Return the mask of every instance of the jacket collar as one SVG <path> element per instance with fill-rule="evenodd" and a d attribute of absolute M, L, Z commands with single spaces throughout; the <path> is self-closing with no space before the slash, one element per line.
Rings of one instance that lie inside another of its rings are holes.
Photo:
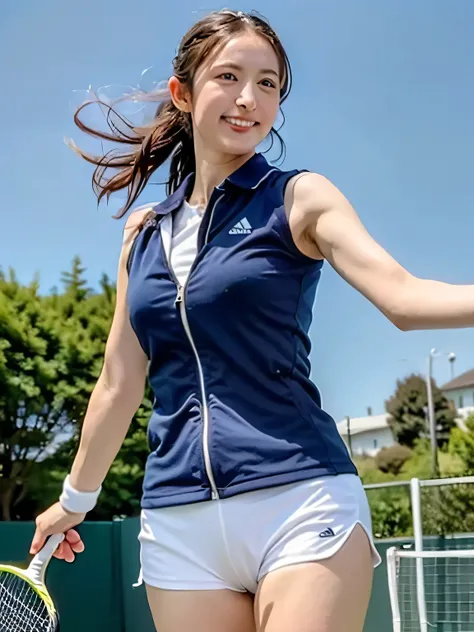
<path fill-rule="evenodd" d="M 245 189 L 256 189 L 263 180 L 273 171 L 278 171 L 278 168 L 270 166 L 263 155 L 256 153 L 238 169 L 228 176 L 227 180 L 231 182 L 232 184 Z M 223 188 L 222 184 L 219 188 Z"/>
<path fill-rule="evenodd" d="M 256 153 L 240 167 L 226 178 L 217 188 L 223 191 L 227 182 L 240 188 L 247 189 L 256 189 L 267 177 L 271 173 L 279 169 L 270 165 L 262 154 Z M 157 215 L 165 215 L 179 207 L 183 202 L 191 193 L 194 180 L 195 174 L 191 172 L 183 181 L 175 191 L 162 202 L 152 208 Z"/>

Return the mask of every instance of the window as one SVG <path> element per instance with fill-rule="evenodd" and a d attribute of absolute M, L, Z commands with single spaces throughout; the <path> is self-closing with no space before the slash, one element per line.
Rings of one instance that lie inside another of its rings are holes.
<path fill-rule="evenodd" d="M 374 446 L 373 444 L 374 449 L 377 449 L 378 445 L 378 441 L 377 439 L 373 439 L 373 442 Z"/>
<path fill-rule="evenodd" d="M 464 401 L 463 399 L 463 395 L 461 395 L 463 394 L 459 395 L 459 408 L 462 408 L 463 406 Z"/>

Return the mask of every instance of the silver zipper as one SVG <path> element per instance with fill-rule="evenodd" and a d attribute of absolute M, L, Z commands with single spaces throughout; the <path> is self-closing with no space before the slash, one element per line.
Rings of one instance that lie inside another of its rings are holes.
<path fill-rule="evenodd" d="M 209 433 L 209 410 L 207 404 L 204 376 L 200 359 L 191 333 L 189 323 L 187 318 L 185 302 L 185 287 L 179 286 L 176 301 L 179 307 L 183 325 L 188 338 L 194 352 L 197 364 L 199 377 L 202 401 L 203 419 L 203 451 L 206 473 L 210 483 L 211 489 L 211 498 L 214 500 L 219 499 L 219 496 L 212 468 L 208 443 Z"/>
<path fill-rule="evenodd" d="M 165 257 L 168 262 L 168 267 L 171 275 L 174 280 L 177 287 L 177 293 L 175 301 L 175 305 L 179 306 L 180 314 L 184 329 L 193 350 L 197 363 L 201 394 L 203 415 L 203 439 L 202 443 L 205 467 L 207 476 L 211 487 L 211 497 L 213 501 L 219 499 L 219 495 L 215 481 L 210 457 L 209 444 L 209 412 L 203 371 L 202 366 L 196 346 L 194 342 L 187 317 L 185 295 L 188 282 L 196 262 L 193 262 L 184 286 L 180 284 L 169 264 L 168 258 L 165 252 Z M 206 244 L 209 236 L 210 228 L 214 213 L 218 203 L 224 197 L 224 193 L 216 201 L 212 209 L 207 232 L 205 238 L 204 245 Z"/>

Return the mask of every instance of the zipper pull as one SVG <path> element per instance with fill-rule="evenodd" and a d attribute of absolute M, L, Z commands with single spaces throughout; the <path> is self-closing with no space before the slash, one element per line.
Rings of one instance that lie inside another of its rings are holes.
<path fill-rule="evenodd" d="M 184 288 L 183 286 L 179 285 L 177 289 L 177 295 L 175 301 L 175 305 L 178 305 L 182 303 L 183 302 Z"/>

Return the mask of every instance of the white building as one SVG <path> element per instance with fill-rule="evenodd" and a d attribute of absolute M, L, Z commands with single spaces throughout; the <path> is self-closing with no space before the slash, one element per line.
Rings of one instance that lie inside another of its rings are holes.
<path fill-rule="evenodd" d="M 451 380 L 451 381 L 440 387 L 440 389 L 448 400 L 452 402 L 457 409 L 474 406 L 474 370 L 469 371 L 464 373 Z"/>
<path fill-rule="evenodd" d="M 377 415 L 370 415 L 366 417 L 354 418 L 347 418 L 337 424 L 338 430 L 348 448 L 353 456 L 360 456 L 365 455 L 374 456 L 379 450 L 393 446 L 396 442 L 391 429 L 388 423 L 388 413 Z"/>
<path fill-rule="evenodd" d="M 393 446 L 397 442 L 388 423 L 388 413 L 378 415 L 370 415 L 365 417 L 353 418 L 347 418 L 337 423 L 338 430 L 346 445 L 353 456 L 375 456 L 379 450 Z M 474 406 L 466 406 L 462 408 L 458 408 L 456 422 L 460 429 L 467 430 L 464 421 L 469 415 L 474 414 Z"/>

